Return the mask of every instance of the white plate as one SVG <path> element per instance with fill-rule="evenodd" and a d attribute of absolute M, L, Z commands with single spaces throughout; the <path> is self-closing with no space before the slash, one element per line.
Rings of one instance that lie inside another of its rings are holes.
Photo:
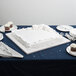
<path fill-rule="evenodd" d="M 73 27 L 69 25 L 60 25 L 56 27 L 57 29 L 57 30 L 65 32 L 71 31 L 69 30 L 73 29 Z"/>
<path fill-rule="evenodd" d="M 3 34 L 1 32 L 0 34 L 0 40 L 4 39 L 3 38 Z"/>
<path fill-rule="evenodd" d="M 76 56 L 76 52 L 74 52 L 70 50 L 70 46 L 69 45 L 66 49 L 66 50 L 70 55 L 75 56 Z"/>
<path fill-rule="evenodd" d="M 0 32 L 5 32 L 5 30 L 4 26 L 1 26 L 0 28 Z"/>

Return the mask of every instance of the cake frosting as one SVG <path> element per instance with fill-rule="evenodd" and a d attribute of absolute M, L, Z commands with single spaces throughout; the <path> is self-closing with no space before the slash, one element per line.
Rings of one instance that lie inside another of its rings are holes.
<path fill-rule="evenodd" d="M 44 25 L 40 26 L 42 25 L 38 26 L 40 25 L 35 26 L 37 25 L 33 25 L 32 27 L 24 29 L 17 30 L 13 31 L 13 34 L 17 35 L 19 37 L 24 41 L 26 42 L 26 45 L 27 43 L 29 47 L 30 47 L 41 42 L 48 41 L 46 40 L 59 38 L 62 36 L 57 33 L 57 32 L 47 25 Z M 39 27 L 41 26 L 41 28 Z M 45 31 L 44 29 L 45 27 Z M 49 28 L 49 32 L 48 30 Z"/>
<path fill-rule="evenodd" d="M 50 27 L 49 26 L 44 24 L 39 24 L 41 25 L 32 25 L 33 30 L 42 30 L 50 32 L 53 32 L 51 31 L 55 32 L 55 30 L 54 30 Z"/>

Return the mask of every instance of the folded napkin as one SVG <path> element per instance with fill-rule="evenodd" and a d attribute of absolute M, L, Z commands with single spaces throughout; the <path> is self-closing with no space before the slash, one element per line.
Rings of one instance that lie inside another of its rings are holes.
<path fill-rule="evenodd" d="M 2 42 L 0 42 L 0 56 L 3 57 L 14 57 L 23 58 L 23 55 L 22 55 L 11 48 L 7 45 Z"/>

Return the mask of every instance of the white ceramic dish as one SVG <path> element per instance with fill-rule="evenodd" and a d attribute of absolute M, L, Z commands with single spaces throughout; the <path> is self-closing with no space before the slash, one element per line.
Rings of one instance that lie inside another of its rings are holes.
<path fill-rule="evenodd" d="M 0 32 L 5 32 L 5 30 L 4 26 L 1 26 L 0 28 Z"/>
<path fill-rule="evenodd" d="M 60 25 L 56 27 L 57 29 L 57 30 L 65 32 L 71 31 L 69 30 L 73 29 L 73 27 L 69 25 Z"/>
<path fill-rule="evenodd" d="M 70 55 L 75 56 L 76 56 L 76 52 L 74 52 L 70 50 L 70 46 L 69 45 L 66 49 L 66 50 Z"/>
<path fill-rule="evenodd" d="M 4 39 L 3 38 L 3 34 L 1 32 L 0 34 L 0 40 Z"/>

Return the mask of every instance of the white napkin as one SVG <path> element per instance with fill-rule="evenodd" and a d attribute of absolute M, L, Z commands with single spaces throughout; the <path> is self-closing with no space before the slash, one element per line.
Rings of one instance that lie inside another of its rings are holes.
<path fill-rule="evenodd" d="M 7 45 L 2 42 L 0 42 L 0 56 L 5 57 L 14 57 L 23 58 L 23 55 L 22 55 L 11 48 Z"/>

